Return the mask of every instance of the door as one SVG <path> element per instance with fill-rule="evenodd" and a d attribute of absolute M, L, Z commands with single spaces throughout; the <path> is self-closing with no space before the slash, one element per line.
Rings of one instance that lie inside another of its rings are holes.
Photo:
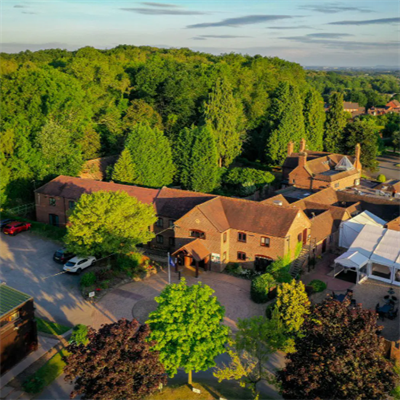
<path fill-rule="evenodd" d="M 49 221 L 50 225 L 57 226 L 59 226 L 59 219 L 58 215 L 54 214 L 49 214 Z"/>
<path fill-rule="evenodd" d="M 326 251 L 327 244 L 327 240 L 325 239 L 324 238 L 322 245 L 322 253 L 325 253 Z"/>
<path fill-rule="evenodd" d="M 303 232 L 303 245 L 306 245 L 307 243 L 307 229 L 304 229 Z"/>

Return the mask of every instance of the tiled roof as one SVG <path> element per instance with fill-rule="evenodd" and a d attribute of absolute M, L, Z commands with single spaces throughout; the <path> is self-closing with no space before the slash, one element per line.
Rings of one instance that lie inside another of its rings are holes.
<path fill-rule="evenodd" d="M 293 169 L 297 167 L 298 165 L 298 161 L 299 153 L 293 153 L 289 156 L 287 156 L 282 166 L 282 168 L 288 168 Z M 312 160 L 314 159 L 323 157 L 330 154 L 331 153 L 324 152 L 310 151 L 306 150 L 307 154 L 307 160 Z"/>
<path fill-rule="evenodd" d="M 360 108 L 359 104 L 358 103 L 348 102 L 343 102 L 343 108 L 346 109 L 356 109 Z"/>
<path fill-rule="evenodd" d="M 311 219 L 311 228 L 310 232 L 311 236 L 311 239 L 316 239 L 317 243 L 321 241 L 327 237 L 335 230 L 334 221 L 331 212 L 328 210 L 324 212 Z"/>
<path fill-rule="evenodd" d="M 324 175 L 326 174 L 321 173 L 314 176 L 314 179 L 322 181 L 331 182 L 333 182 L 339 180 L 352 175 L 356 175 L 360 172 L 359 171 L 355 169 L 351 170 L 345 171 L 335 171 L 335 173 Z"/>
<path fill-rule="evenodd" d="M 36 190 L 35 192 L 46 195 L 58 197 L 62 197 L 67 199 L 78 200 L 83 193 L 91 193 L 103 190 L 104 191 L 123 191 L 136 198 L 143 203 L 149 204 L 153 203 L 159 191 L 159 189 L 146 188 L 128 185 L 118 184 L 111 182 L 105 182 L 88 179 L 84 179 L 66 176 L 61 175 Z"/>
<path fill-rule="evenodd" d="M 209 220 L 221 232 L 229 228 L 232 228 L 237 230 L 279 237 L 286 237 L 291 226 L 300 210 L 290 207 L 283 206 L 277 207 L 277 206 L 253 201 L 223 197 L 219 197 L 206 203 L 198 207 Z"/>
<path fill-rule="evenodd" d="M 289 203 L 282 194 L 278 194 L 278 195 L 271 197 L 260 202 L 262 204 L 270 204 L 278 206 L 280 206 L 280 205 L 276 203 L 282 202 L 282 205 L 287 206 L 289 206 Z"/>
<path fill-rule="evenodd" d="M 338 193 L 332 188 L 326 188 L 309 196 L 305 199 L 299 200 L 291 204 L 293 206 L 303 209 L 307 208 L 305 201 L 306 202 L 310 202 L 322 204 L 331 205 L 336 203 L 339 201 L 338 197 Z"/>
<path fill-rule="evenodd" d="M 155 206 L 157 215 L 168 217 L 176 219 L 180 218 L 196 206 L 216 197 L 213 195 L 188 191 L 164 187 L 160 190 L 155 202 Z"/>
<path fill-rule="evenodd" d="M 384 227 L 392 230 L 400 231 L 400 217 L 398 217 L 394 219 L 393 220 L 388 222 Z"/>
<path fill-rule="evenodd" d="M 32 298 L 32 297 L 26 294 L 6 285 L 5 283 L 0 283 L 0 317 L 2 317 L 8 313 L 12 311 Z"/>
<path fill-rule="evenodd" d="M 203 240 L 201 239 L 196 239 L 191 242 L 183 246 L 174 252 L 173 255 L 175 255 L 184 250 L 190 255 L 197 261 L 201 261 L 202 260 L 211 254 L 211 253 L 205 245 Z"/>

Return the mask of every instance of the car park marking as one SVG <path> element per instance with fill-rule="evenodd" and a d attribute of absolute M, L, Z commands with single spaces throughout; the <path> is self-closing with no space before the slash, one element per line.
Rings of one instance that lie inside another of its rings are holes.
<path fill-rule="evenodd" d="M 53 275 L 47 276 L 49 277 L 44 277 L 43 279 L 45 280 L 49 278 L 57 276 L 61 274 L 64 274 L 68 271 L 62 271 Z"/>

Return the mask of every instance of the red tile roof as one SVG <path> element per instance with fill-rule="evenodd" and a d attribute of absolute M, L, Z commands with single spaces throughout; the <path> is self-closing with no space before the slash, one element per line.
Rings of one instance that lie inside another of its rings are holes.
<path fill-rule="evenodd" d="M 318 243 L 328 237 L 332 232 L 336 231 L 334 224 L 334 220 L 330 211 L 328 210 L 324 212 L 311 219 L 311 228 L 310 232 L 311 236 L 311 239 L 316 239 L 317 244 Z"/>
<path fill-rule="evenodd" d="M 289 203 L 282 194 L 278 194 L 278 195 L 271 197 L 260 202 L 262 204 L 270 204 L 278 206 L 280 206 L 279 202 L 282 202 L 282 205 L 287 206 L 289 206 Z"/>
<path fill-rule="evenodd" d="M 105 182 L 88 179 L 84 179 L 66 176 L 61 175 L 46 184 L 35 190 L 36 193 L 58 197 L 62 197 L 67 199 L 78 200 L 83 193 L 91 193 L 103 190 L 106 191 L 123 191 L 136 198 L 143 203 L 152 204 L 159 193 L 159 189 L 154 189 L 128 185 L 118 184 L 111 182 Z"/>
<path fill-rule="evenodd" d="M 394 219 L 393 220 L 388 222 L 384 227 L 392 230 L 400 231 L 400 217 L 398 217 Z"/>

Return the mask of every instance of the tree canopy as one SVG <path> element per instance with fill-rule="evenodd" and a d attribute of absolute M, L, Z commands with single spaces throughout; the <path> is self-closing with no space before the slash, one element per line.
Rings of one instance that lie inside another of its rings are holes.
<path fill-rule="evenodd" d="M 335 92 L 330 96 L 329 101 L 329 109 L 326 116 L 325 130 L 324 143 L 325 151 L 336 153 L 340 153 L 342 148 L 343 136 L 343 132 L 347 122 L 346 117 L 343 106 L 343 94 Z"/>
<path fill-rule="evenodd" d="M 136 245 L 149 242 L 155 235 L 149 231 L 149 226 L 153 225 L 157 219 L 152 205 L 143 204 L 134 197 L 129 196 L 126 192 L 118 191 L 99 191 L 91 194 L 83 194 L 75 206 L 69 220 L 65 242 L 70 251 L 79 255 L 100 255 L 104 256 L 116 253 L 126 253 L 133 250 Z"/>

